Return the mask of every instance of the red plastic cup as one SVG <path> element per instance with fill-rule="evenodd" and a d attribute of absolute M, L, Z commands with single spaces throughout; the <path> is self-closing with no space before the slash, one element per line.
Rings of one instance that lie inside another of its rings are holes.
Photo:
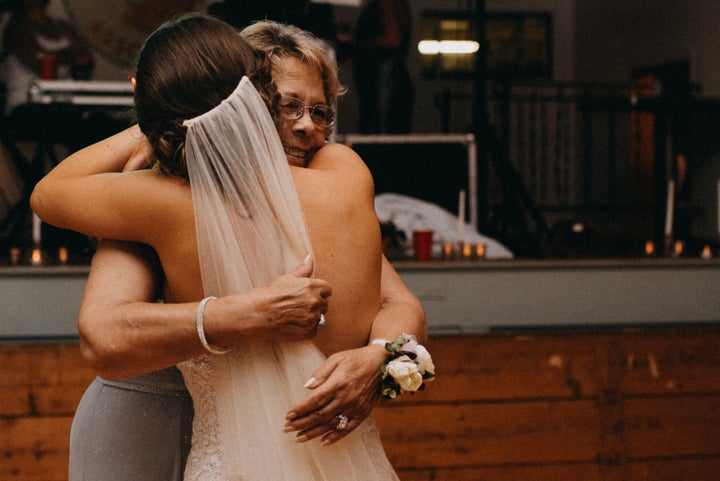
<path fill-rule="evenodd" d="M 57 72 L 56 58 L 52 55 L 44 55 L 42 58 L 42 62 L 40 76 L 40 80 L 55 80 Z"/>
<path fill-rule="evenodd" d="M 415 260 L 420 261 L 427 261 L 431 259 L 432 255 L 433 234 L 433 230 L 417 230 L 413 232 L 413 247 Z"/>

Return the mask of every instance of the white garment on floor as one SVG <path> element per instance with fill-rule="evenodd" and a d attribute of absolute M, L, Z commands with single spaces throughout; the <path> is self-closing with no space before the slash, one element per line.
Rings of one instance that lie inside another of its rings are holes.
<path fill-rule="evenodd" d="M 459 242 L 459 218 L 438 205 L 414 198 L 394 193 L 384 193 L 375 197 L 375 206 L 380 222 L 392 221 L 396 228 L 404 232 L 408 241 L 412 240 L 412 231 L 417 230 L 433 230 L 433 255 L 437 257 L 441 256 L 443 244 L 448 243 L 455 245 Z M 481 234 L 474 229 L 470 224 L 466 224 L 464 230 L 465 242 L 472 244 L 484 243 L 486 247 L 486 259 L 508 259 L 513 258 L 512 252 L 497 240 Z M 412 255 L 412 245 L 409 241 L 406 246 L 408 256 Z"/>

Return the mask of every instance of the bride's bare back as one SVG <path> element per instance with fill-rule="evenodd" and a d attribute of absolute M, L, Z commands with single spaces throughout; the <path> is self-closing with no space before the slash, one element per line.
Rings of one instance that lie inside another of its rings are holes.
<path fill-rule="evenodd" d="M 335 144 L 328 144 L 317 152 L 308 168 L 291 167 L 315 257 L 316 276 L 328 281 L 333 289 L 326 318 L 329 322 L 318 331 L 316 342 L 326 355 L 346 349 L 363 346 L 367 343 L 372 321 L 380 307 L 380 282 L 381 254 L 379 225 L 374 211 L 372 178 L 361 159 L 347 147 Z M 155 244 L 166 275 L 168 302 L 198 301 L 203 295 L 199 271 L 191 201 L 178 199 L 173 210 L 178 219 L 176 234 L 158 232 Z M 183 198 L 189 194 L 189 189 L 181 188 L 180 193 Z"/>

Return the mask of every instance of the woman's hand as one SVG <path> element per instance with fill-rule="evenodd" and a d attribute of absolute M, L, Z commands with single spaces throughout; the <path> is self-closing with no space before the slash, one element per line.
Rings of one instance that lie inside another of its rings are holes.
<path fill-rule="evenodd" d="M 316 336 L 319 320 L 328 308 L 328 298 L 332 292 L 330 285 L 324 280 L 310 277 L 313 271 L 314 260 L 310 257 L 292 271 L 275 279 L 269 284 L 244 293 L 225 296 L 208 303 L 205 312 L 205 330 L 209 342 L 214 345 L 229 347 L 239 342 L 249 340 L 257 340 L 279 342 L 290 342 L 310 339 Z"/>
<path fill-rule="evenodd" d="M 323 444 L 329 445 L 343 438 L 359 426 L 370 414 L 379 397 L 380 369 L 387 356 L 383 346 L 372 345 L 360 348 L 339 352 L 329 357 L 312 375 L 305 386 L 313 391 L 307 399 L 291 407 L 286 418 L 285 432 L 297 432 L 297 441 L 303 442 L 320 437 Z M 347 418 L 347 425 L 342 429 L 338 429 L 338 417 L 341 415 Z"/>

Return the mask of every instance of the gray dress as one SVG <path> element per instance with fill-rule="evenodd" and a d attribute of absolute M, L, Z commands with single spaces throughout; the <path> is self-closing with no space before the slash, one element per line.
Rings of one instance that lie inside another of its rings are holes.
<path fill-rule="evenodd" d="M 79 404 L 72 425 L 70 441 L 69 481 L 182 481 L 185 464 L 191 441 L 193 409 L 191 399 L 185 388 L 181 375 L 175 367 L 118 381 L 109 381 L 99 377 L 89 386 Z"/>

